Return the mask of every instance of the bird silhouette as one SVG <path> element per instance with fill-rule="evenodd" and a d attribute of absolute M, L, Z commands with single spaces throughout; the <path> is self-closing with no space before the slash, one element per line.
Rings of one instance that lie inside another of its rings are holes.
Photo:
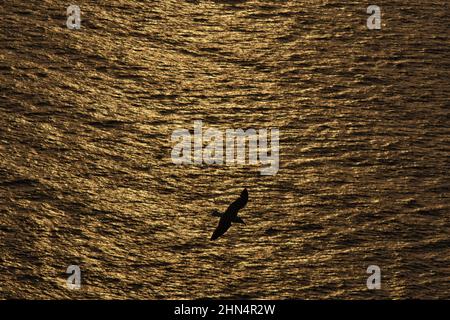
<path fill-rule="evenodd" d="M 239 210 L 245 207 L 248 201 L 248 192 L 246 187 L 241 193 L 239 198 L 234 201 L 234 202 L 230 204 L 226 211 L 222 215 L 220 212 L 216 211 L 213 212 L 212 215 L 220 218 L 219 224 L 212 235 L 210 240 L 215 240 L 219 237 L 223 235 L 231 226 L 232 222 L 245 224 L 245 222 L 237 215 Z"/>

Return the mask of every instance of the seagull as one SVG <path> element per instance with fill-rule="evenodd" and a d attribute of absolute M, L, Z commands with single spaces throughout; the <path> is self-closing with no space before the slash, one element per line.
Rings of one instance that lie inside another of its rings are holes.
<path fill-rule="evenodd" d="M 210 240 L 215 240 L 222 235 L 228 230 L 232 223 L 232 222 L 237 223 L 246 224 L 241 218 L 237 216 L 239 210 L 245 207 L 247 203 L 248 199 L 248 192 L 246 187 L 241 193 L 239 198 L 229 205 L 228 209 L 223 214 L 217 211 L 213 211 L 212 215 L 220 218 L 219 224 L 212 235 Z"/>

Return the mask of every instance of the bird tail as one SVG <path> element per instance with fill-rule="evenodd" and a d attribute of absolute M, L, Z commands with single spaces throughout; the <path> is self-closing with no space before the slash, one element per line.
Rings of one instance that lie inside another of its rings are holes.
<path fill-rule="evenodd" d="M 244 224 L 246 223 L 238 216 L 236 216 L 233 220 L 232 222 Z"/>
<path fill-rule="evenodd" d="M 218 217 L 222 217 L 222 213 L 221 213 L 216 210 L 215 210 L 210 214 L 213 216 Z"/>

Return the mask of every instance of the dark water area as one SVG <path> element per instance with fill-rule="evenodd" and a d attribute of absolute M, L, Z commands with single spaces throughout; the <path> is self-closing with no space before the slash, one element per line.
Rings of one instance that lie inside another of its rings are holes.
<path fill-rule="evenodd" d="M 195 299 L 200 298 L 275 299 L 359 299 L 450 298 L 450 215 L 449 20 L 450 4 L 446 1 L 375 1 L 382 10 L 382 30 L 369 30 L 366 25 L 368 3 L 360 1 L 218 1 L 89 1 L 75 0 L 81 9 L 81 30 L 69 30 L 66 25 L 66 5 L 59 1 L 3 1 L 0 5 L 0 298 L 54 299 L 71 298 Z M 194 120 L 202 120 L 205 128 L 279 128 L 279 172 L 265 177 L 256 165 L 176 165 L 171 161 L 172 133 L 178 129 L 193 130 Z M 235 226 L 215 242 L 209 239 L 218 222 L 209 212 L 226 208 L 246 186 L 250 194 L 247 206 L 239 212 L 247 224 Z M 82 273 L 82 289 L 70 291 L 66 286 L 68 265 L 79 265 Z M 381 290 L 369 290 L 366 285 L 368 265 L 381 267 Z"/>

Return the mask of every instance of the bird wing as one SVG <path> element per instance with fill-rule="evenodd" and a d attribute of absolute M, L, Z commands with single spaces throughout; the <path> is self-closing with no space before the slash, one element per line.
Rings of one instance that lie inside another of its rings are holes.
<path fill-rule="evenodd" d="M 248 201 L 248 194 L 247 189 L 244 189 L 241 193 L 240 197 L 237 199 L 232 203 L 229 206 L 224 214 L 225 215 L 229 215 L 233 217 L 237 216 L 238 211 L 243 208 L 244 208 Z"/>
<path fill-rule="evenodd" d="M 221 236 L 222 235 L 228 230 L 231 225 L 231 223 L 229 223 L 227 219 L 221 218 L 218 225 L 213 233 L 213 234 L 210 240 L 214 240 Z"/>

